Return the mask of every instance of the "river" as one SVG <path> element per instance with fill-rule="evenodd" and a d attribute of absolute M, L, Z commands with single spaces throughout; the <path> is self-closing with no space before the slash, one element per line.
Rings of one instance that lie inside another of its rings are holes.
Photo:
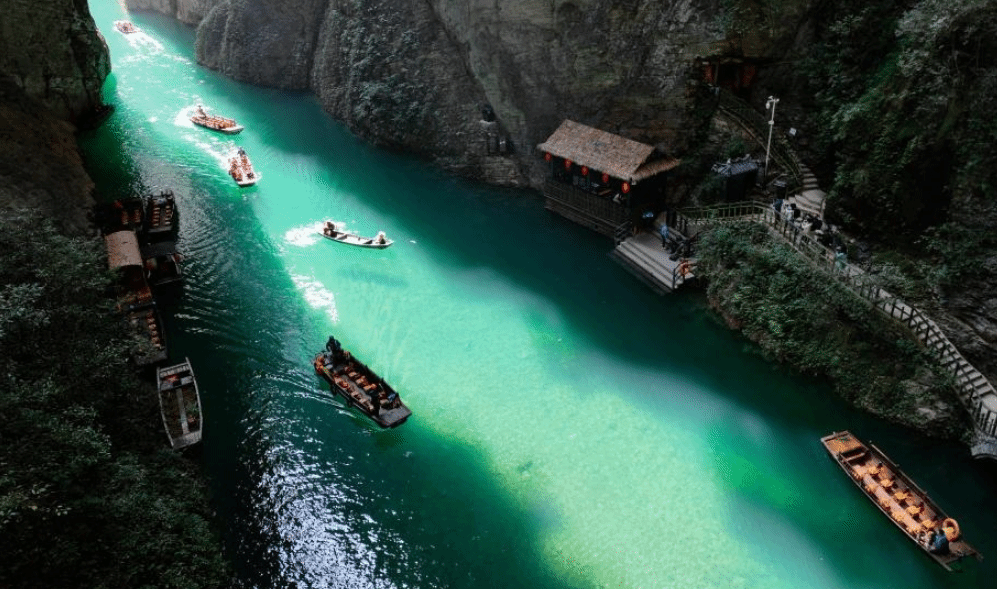
<path fill-rule="evenodd" d="M 223 540 L 243 587 L 580 588 L 735 588 L 982 587 L 997 571 L 994 471 L 970 459 L 966 447 L 929 440 L 856 411 L 834 397 L 826 384 L 774 366 L 713 316 L 695 292 L 658 297 L 607 257 L 610 241 L 545 211 L 538 193 L 487 187 L 450 177 L 413 158 L 374 149 L 324 114 L 312 96 L 240 84 L 196 65 L 192 29 L 152 13 L 126 14 L 114 0 L 91 0 L 91 10 L 111 49 L 113 69 L 104 96 L 118 108 L 103 127 L 80 138 L 89 169 L 104 200 L 169 188 L 177 194 L 187 282 L 182 296 L 164 306 L 172 359 L 191 358 L 201 385 L 205 425 L 202 454 Z M 948 574 L 905 539 L 827 458 L 818 438 L 840 428 L 877 443 L 957 519 L 969 540 L 991 559 Z M 384 431 L 342 405 L 313 373 L 310 362 L 331 334 L 387 379 L 414 412 L 399 429 Z M 326 218 L 368 235 L 383 229 L 396 243 L 386 250 L 369 250 L 328 242 L 317 234 Z M 187 117 L 198 102 L 247 126 L 232 138 L 193 126 Z M 262 177 L 257 186 L 240 190 L 226 174 L 226 153 L 244 146 Z M 130 18 L 142 31 L 126 37 L 112 27 L 116 19 Z"/>

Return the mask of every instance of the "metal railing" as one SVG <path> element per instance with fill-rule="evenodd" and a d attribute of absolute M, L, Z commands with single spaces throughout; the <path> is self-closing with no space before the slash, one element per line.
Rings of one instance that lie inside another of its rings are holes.
<path fill-rule="evenodd" d="M 937 325 L 924 313 L 883 289 L 876 278 L 838 259 L 834 251 L 820 243 L 811 235 L 771 207 L 758 202 L 737 202 L 683 210 L 677 213 L 691 225 L 700 225 L 702 231 L 716 224 L 744 220 L 762 223 L 790 244 L 796 251 L 813 264 L 829 273 L 847 289 L 868 302 L 876 309 L 890 318 L 903 323 L 926 348 L 929 353 L 953 376 L 959 390 L 959 396 L 975 422 L 978 436 L 990 437 L 989 443 L 997 443 L 997 413 L 985 403 L 984 397 L 997 393 L 987 378 L 968 362 Z"/>
<path fill-rule="evenodd" d="M 717 108 L 745 130 L 762 146 L 766 146 L 769 129 L 768 122 L 762 114 L 727 90 L 719 89 L 717 95 Z M 772 144 L 770 151 L 770 157 L 791 176 L 797 187 L 803 185 L 804 176 L 800 162 L 794 150 L 782 133 L 773 133 Z"/>

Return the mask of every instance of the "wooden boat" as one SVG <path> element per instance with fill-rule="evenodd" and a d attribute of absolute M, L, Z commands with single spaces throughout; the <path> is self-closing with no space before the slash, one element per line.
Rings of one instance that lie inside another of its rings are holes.
<path fill-rule="evenodd" d="M 391 428 L 399 426 L 410 417 L 411 411 L 404 404 L 395 390 L 368 367 L 356 359 L 347 351 L 342 349 L 339 342 L 334 337 L 330 337 L 326 345 L 326 350 L 316 355 L 313 362 L 316 373 L 327 381 L 332 392 L 342 396 L 348 404 L 358 409 L 383 428 Z"/>
<path fill-rule="evenodd" d="M 108 255 L 108 264 L 110 269 L 117 272 L 116 296 L 119 312 L 126 313 L 143 308 L 153 304 L 153 296 L 145 276 L 144 267 L 137 234 L 131 229 L 112 232 L 104 236 Z"/>
<path fill-rule="evenodd" d="M 923 551 L 950 572 L 952 564 L 968 556 L 982 560 L 982 555 L 962 538 L 958 523 L 947 515 L 875 445 L 865 445 L 847 431 L 831 433 L 820 440 L 830 455 L 870 500 L 910 539 Z M 949 548 L 945 554 L 937 554 L 929 549 L 928 538 L 938 527 L 944 532 L 949 542 Z"/>
<path fill-rule="evenodd" d="M 239 148 L 236 154 L 230 160 L 229 174 L 236 182 L 241 187 L 253 186 L 259 180 L 260 176 L 254 169 L 244 149 Z"/>
<path fill-rule="evenodd" d="M 211 115 L 206 112 L 202 106 L 198 105 L 195 110 L 194 114 L 190 117 L 191 122 L 199 126 L 227 134 L 237 134 L 245 128 L 233 119 L 216 115 Z"/>
<path fill-rule="evenodd" d="M 130 197 L 117 200 L 108 204 L 99 204 L 94 207 L 94 219 L 103 234 L 107 235 L 122 230 L 142 230 L 145 216 L 145 205 L 141 198 Z"/>
<path fill-rule="evenodd" d="M 146 280 L 151 287 L 162 286 L 181 282 L 184 278 L 181 265 L 182 257 L 173 241 L 162 241 L 143 245 L 140 250 L 146 275 Z"/>
<path fill-rule="evenodd" d="M 171 239 L 176 235 L 178 228 L 178 218 L 173 191 L 165 190 L 157 194 L 145 197 L 145 231 L 146 237 L 150 242 L 162 239 Z"/>
<path fill-rule="evenodd" d="M 181 449 L 200 442 L 202 437 L 202 413 L 198 387 L 188 358 L 183 363 L 171 366 L 162 367 L 157 370 L 157 387 L 163 423 L 173 449 Z"/>
<path fill-rule="evenodd" d="M 122 20 L 114 21 L 115 28 L 120 32 L 124 34 L 128 34 L 138 32 L 139 29 L 131 22 Z"/>
<path fill-rule="evenodd" d="M 139 339 L 139 343 L 132 349 L 132 358 L 138 366 L 146 366 L 158 364 L 166 360 L 168 354 L 165 335 L 165 330 L 157 308 L 154 304 L 132 310 L 126 313 L 126 318 Z"/>
<path fill-rule="evenodd" d="M 326 221 L 323 226 L 323 230 L 322 235 L 328 239 L 341 243 L 371 248 L 382 249 L 389 247 L 394 241 L 387 239 L 383 231 L 380 232 L 373 238 L 361 236 L 355 233 L 344 231 L 340 229 L 336 222 L 332 221 Z"/>

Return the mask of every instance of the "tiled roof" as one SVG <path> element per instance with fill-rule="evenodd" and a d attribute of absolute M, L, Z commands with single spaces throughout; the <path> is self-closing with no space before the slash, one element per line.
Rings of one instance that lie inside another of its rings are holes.
<path fill-rule="evenodd" d="M 129 230 L 115 232 L 105 236 L 105 241 L 108 253 L 109 268 L 113 269 L 125 266 L 142 265 L 142 260 L 136 235 L 134 231 Z"/>
<path fill-rule="evenodd" d="M 677 159 L 664 157 L 652 146 L 632 140 L 566 119 L 555 132 L 543 143 L 538 146 L 538 150 L 566 159 L 597 172 L 606 173 L 613 177 L 635 183 L 675 167 L 680 163 Z"/>

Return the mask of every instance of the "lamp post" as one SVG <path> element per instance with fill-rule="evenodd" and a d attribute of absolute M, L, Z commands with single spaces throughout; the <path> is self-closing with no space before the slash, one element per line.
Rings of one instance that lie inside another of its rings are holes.
<path fill-rule="evenodd" d="M 769 95 L 766 105 L 766 110 L 771 109 L 771 115 L 768 122 L 769 128 L 768 140 L 766 148 L 766 154 L 764 168 L 764 174 L 763 178 L 767 178 L 767 170 L 773 129 L 774 127 L 774 118 L 776 106 L 779 101 L 779 99 Z"/>

